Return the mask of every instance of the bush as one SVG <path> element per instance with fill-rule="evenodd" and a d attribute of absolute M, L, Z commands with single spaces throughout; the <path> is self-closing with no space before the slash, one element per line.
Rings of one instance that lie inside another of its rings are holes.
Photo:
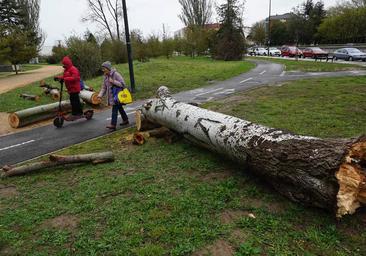
<path fill-rule="evenodd" d="M 101 56 L 103 60 L 104 61 L 108 60 L 114 63 L 126 63 L 127 61 L 127 52 L 125 43 L 121 41 L 116 40 L 114 41 L 106 39 L 105 39 L 101 45 Z"/>
<path fill-rule="evenodd" d="M 96 43 L 87 41 L 76 37 L 72 37 L 67 40 L 68 51 L 67 49 L 68 56 L 72 59 L 75 66 L 79 69 L 82 79 L 88 79 L 98 75 L 102 61 L 100 47 Z"/>

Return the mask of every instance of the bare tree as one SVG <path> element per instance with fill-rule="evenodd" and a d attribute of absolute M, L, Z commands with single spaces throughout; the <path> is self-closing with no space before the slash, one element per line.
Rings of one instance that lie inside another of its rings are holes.
<path fill-rule="evenodd" d="M 210 22 L 212 15 L 212 1 L 210 0 L 179 0 L 180 5 L 181 3 L 182 8 L 182 12 L 179 16 L 179 17 L 184 24 L 188 27 L 189 26 L 200 26 L 202 27 L 209 22 Z"/>
<path fill-rule="evenodd" d="M 102 28 L 106 29 L 111 39 L 116 40 L 115 35 L 119 41 L 121 39 L 120 26 L 121 28 L 120 22 L 122 15 L 122 9 L 120 0 L 87 0 L 89 8 L 89 14 L 81 20 L 85 21 L 83 22 L 88 21 L 95 22 L 102 26 Z"/>

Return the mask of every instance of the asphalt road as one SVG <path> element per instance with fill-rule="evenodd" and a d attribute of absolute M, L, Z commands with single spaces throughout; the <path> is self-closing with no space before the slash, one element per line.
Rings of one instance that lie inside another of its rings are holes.
<path fill-rule="evenodd" d="M 62 128 L 58 129 L 51 125 L 0 137 L 0 167 L 6 165 L 14 164 L 35 158 L 42 155 L 56 151 L 63 148 L 102 136 L 109 133 L 104 127 L 110 122 L 111 109 L 103 112 L 96 113 L 92 120 L 88 121 L 84 120 L 80 120 L 73 122 L 66 122 Z M 322 77 L 333 77 L 366 75 L 366 71 L 321 72 L 316 73 L 292 72 L 285 72 L 282 65 L 266 62 L 256 61 L 257 66 L 251 71 L 225 81 L 220 82 L 201 88 L 183 92 L 174 95 L 174 97 L 183 102 L 205 102 L 222 98 L 234 93 L 265 85 L 270 85 L 286 81 Z M 130 127 L 134 122 L 134 110 L 142 105 L 144 101 L 137 101 L 125 108 L 130 120 Z"/>

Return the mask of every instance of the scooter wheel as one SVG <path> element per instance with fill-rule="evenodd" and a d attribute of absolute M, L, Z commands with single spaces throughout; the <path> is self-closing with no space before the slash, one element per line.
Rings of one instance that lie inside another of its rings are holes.
<path fill-rule="evenodd" d="M 56 117 L 53 122 L 54 126 L 58 128 L 61 128 L 63 126 L 64 120 L 64 119 L 60 117 Z"/>
<path fill-rule="evenodd" d="M 93 110 L 89 110 L 85 112 L 84 115 L 87 120 L 89 120 L 93 117 L 94 111 Z"/>

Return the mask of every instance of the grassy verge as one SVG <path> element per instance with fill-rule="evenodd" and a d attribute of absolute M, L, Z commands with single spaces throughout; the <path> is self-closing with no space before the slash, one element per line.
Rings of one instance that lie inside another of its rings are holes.
<path fill-rule="evenodd" d="M 280 86 L 266 87 L 243 93 L 237 95 L 220 101 L 206 104 L 208 108 L 272 127 L 280 128 L 289 130 L 299 134 L 323 137 L 347 137 L 358 136 L 361 134 L 366 134 L 366 77 L 350 77 L 346 78 L 311 79 L 285 83 Z"/>
<path fill-rule="evenodd" d="M 152 59 L 150 62 L 144 63 L 135 62 L 135 76 L 137 91 L 133 99 L 141 99 L 153 96 L 160 85 L 167 85 L 174 93 L 199 87 L 204 86 L 214 81 L 224 80 L 248 71 L 255 65 L 244 61 L 228 62 L 220 61 L 215 61 L 209 58 L 195 58 L 179 57 L 167 60 L 162 58 L 158 59 Z M 43 96 L 39 102 L 26 101 L 18 97 L 20 93 L 27 93 L 31 94 L 42 95 L 42 91 L 38 82 L 22 88 L 19 88 L 0 95 L 0 112 L 10 112 L 35 106 L 53 102 L 49 97 Z M 114 66 L 124 77 L 127 83 L 129 83 L 129 76 L 127 64 Z M 86 81 L 86 84 L 93 87 L 99 91 L 102 83 L 102 76 L 97 78 Z M 46 82 L 58 86 L 50 77 Z"/>
<path fill-rule="evenodd" d="M 18 255 L 91 255 L 189 255 L 194 252 L 210 255 L 221 255 L 224 251 L 242 255 L 364 255 L 366 251 L 366 211 L 361 211 L 353 216 L 347 216 L 337 223 L 330 214 L 317 209 L 309 209 L 290 202 L 280 196 L 268 186 L 236 164 L 219 156 L 181 141 L 171 145 L 159 140 L 152 139 L 141 147 L 131 145 L 124 139 L 129 131 L 120 132 L 63 150 L 63 154 L 71 154 L 111 150 L 115 153 L 116 162 L 92 166 L 75 166 L 67 169 L 55 168 L 25 176 L 1 180 L 0 191 L 0 254 L 12 253 Z M 269 125 L 323 137 L 354 136 L 365 131 L 365 86 L 365 78 L 338 78 L 298 82 L 277 87 L 265 88 L 234 96 L 209 107 Z M 333 113 L 335 127 L 339 118 L 344 121 L 336 130 L 328 116 Z M 307 122 L 312 116 L 321 117 Z"/>
<path fill-rule="evenodd" d="M 286 70 L 288 71 L 292 71 L 315 72 L 333 72 L 338 71 L 357 70 L 364 69 L 366 68 L 355 64 L 344 64 L 333 62 L 307 61 L 303 61 L 301 60 L 297 61 L 294 59 L 289 60 L 289 59 L 268 58 L 266 57 L 248 57 L 248 59 L 265 60 L 266 60 L 284 65 Z"/>

